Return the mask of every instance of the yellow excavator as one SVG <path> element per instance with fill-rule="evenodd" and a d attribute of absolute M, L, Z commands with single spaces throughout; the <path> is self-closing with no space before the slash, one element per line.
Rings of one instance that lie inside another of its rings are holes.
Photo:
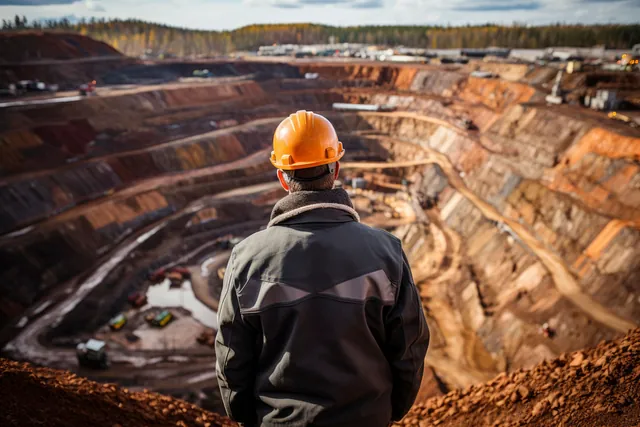
<path fill-rule="evenodd" d="M 609 113 L 608 112 L 608 117 L 613 120 L 617 120 L 626 123 L 630 126 L 634 128 L 636 128 L 640 126 L 635 120 L 628 116 L 614 111 Z"/>

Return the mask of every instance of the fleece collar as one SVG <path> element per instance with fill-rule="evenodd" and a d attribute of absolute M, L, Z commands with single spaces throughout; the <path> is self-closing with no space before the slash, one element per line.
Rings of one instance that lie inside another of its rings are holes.
<path fill-rule="evenodd" d="M 358 214 L 354 209 L 348 194 L 343 188 L 321 191 L 302 191 L 293 193 L 286 196 L 275 204 L 268 227 L 276 225 L 303 213 L 317 209 L 336 209 L 346 212 L 353 217 L 356 221 L 360 222 L 360 218 Z"/>

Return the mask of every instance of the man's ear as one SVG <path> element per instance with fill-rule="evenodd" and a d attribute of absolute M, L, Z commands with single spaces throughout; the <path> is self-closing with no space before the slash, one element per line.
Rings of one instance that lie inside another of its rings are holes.
<path fill-rule="evenodd" d="M 282 170 L 278 169 L 277 172 L 277 176 L 282 187 L 285 191 L 289 192 L 289 186 L 285 178 Z"/>
<path fill-rule="evenodd" d="M 335 170 L 334 175 L 334 180 L 337 180 L 339 175 L 340 165 L 340 163 L 338 162 L 336 162 Z"/>

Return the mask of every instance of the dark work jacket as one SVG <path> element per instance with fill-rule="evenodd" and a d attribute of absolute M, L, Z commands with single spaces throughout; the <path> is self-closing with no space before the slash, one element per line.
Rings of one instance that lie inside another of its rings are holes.
<path fill-rule="evenodd" d="M 286 426 L 381 427 L 402 418 L 413 404 L 421 382 L 429 334 L 419 296 L 399 240 L 387 232 L 361 224 L 346 191 L 337 190 L 293 193 L 280 200 L 274 208 L 268 228 L 249 237 L 235 247 L 227 266 L 218 316 L 219 329 L 216 340 L 217 375 L 224 405 L 230 418 L 249 426 Z"/>

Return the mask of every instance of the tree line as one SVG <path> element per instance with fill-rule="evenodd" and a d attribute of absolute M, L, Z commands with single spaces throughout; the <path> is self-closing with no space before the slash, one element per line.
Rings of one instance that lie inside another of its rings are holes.
<path fill-rule="evenodd" d="M 433 49 L 502 47 L 515 48 L 541 48 L 561 46 L 586 47 L 601 45 L 611 49 L 627 49 L 640 42 L 640 25 L 574 25 L 558 24 L 542 26 L 532 26 L 517 24 L 506 26 L 490 24 L 453 27 L 447 26 L 359 26 L 339 27 L 307 23 L 287 24 L 250 25 L 230 31 L 207 31 L 173 27 L 139 20 L 99 19 L 94 18 L 71 22 L 67 19 L 28 22 L 25 17 L 16 16 L 14 20 L 3 20 L 3 30 L 23 30 L 27 29 L 77 32 L 108 43 L 127 55 L 139 56 L 145 53 L 181 56 L 206 56 L 224 54 L 236 51 L 254 50 L 263 45 L 282 44 L 311 44 L 328 43 L 330 39 L 338 43 L 345 42 Z"/>

